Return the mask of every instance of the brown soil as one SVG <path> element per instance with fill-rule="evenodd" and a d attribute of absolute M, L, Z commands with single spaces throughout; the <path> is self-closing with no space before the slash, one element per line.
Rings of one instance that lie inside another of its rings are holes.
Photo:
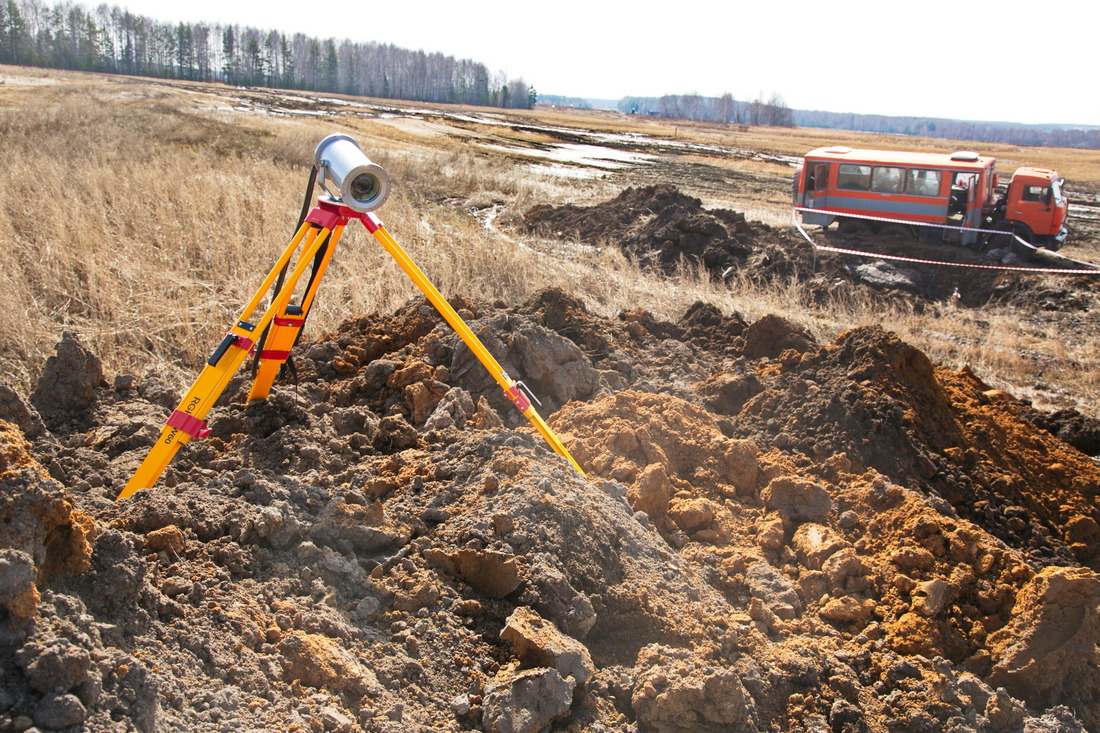
<path fill-rule="evenodd" d="M 156 487 L 117 504 L 112 500 L 144 456 L 180 395 L 153 376 L 105 378 L 94 355 L 67 335 L 32 397 L 0 393 L 0 624 L 0 727 L 47 730 L 514 731 L 1076 731 L 1100 727 L 1100 466 L 1038 424 L 1073 422 L 1036 412 L 970 374 L 937 368 L 921 353 L 880 328 L 854 330 L 823 346 L 797 325 L 773 316 L 751 323 L 699 303 L 673 324 L 639 310 L 602 320 L 562 291 L 549 291 L 515 308 L 458 300 L 455 305 L 510 373 L 523 375 L 588 477 L 581 477 L 543 444 L 430 307 L 418 299 L 392 315 L 370 314 L 296 350 L 297 383 L 280 385 L 265 403 L 242 407 L 248 384 L 237 376 L 209 420 L 213 435 L 185 446 Z"/>

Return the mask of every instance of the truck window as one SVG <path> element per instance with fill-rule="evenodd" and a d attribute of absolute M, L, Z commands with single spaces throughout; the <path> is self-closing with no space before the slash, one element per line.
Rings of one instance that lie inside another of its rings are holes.
<path fill-rule="evenodd" d="M 872 175 L 871 189 L 875 192 L 894 193 L 900 193 L 902 190 L 903 176 L 903 168 L 879 166 L 874 168 Z"/>
<path fill-rule="evenodd" d="M 961 172 L 956 172 L 953 187 L 962 189 L 966 189 L 970 187 L 974 181 L 976 177 L 974 174 Z"/>
<path fill-rule="evenodd" d="M 847 164 L 839 165 L 837 184 L 840 189 L 857 190 L 868 190 L 870 187 L 871 175 L 871 168 L 869 165 Z"/>
<path fill-rule="evenodd" d="M 1024 187 L 1023 193 L 1021 197 L 1023 201 L 1034 202 L 1043 202 L 1049 200 L 1050 194 L 1049 187 L 1029 185 Z"/>
<path fill-rule="evenodd" d="M 907 179 L 906 190 L 909 194 L 923 196 L 938 196 L 940 191 L 941 175 L 941 171 L 912 169 L 907 172 Z"/>

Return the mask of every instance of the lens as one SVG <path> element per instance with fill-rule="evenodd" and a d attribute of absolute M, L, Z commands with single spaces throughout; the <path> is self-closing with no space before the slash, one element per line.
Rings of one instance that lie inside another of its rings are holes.
<path fill-rule="evenodd" d="M 361 202 L 368 202 L 378 194 L 379 190 L 379 182 L 376 176 L 366 173 L 361 173 L 352 180 L 348 189 L 354 199 Z"/>

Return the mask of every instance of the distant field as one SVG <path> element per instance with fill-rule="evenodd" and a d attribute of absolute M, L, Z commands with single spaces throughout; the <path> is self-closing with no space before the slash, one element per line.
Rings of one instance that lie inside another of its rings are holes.
<path fill-rule="evenodd" d="M 11 316 L 0 323 L 0 375 L 28 391 L 64 330 L 75 331 L 104 361 L 108 374 L 157 372 L 182 384 L 191 379 L 289 240 L 301 207 L 313 147 L 328 132 L 348 132 L 392 174 L 396 192 L 379 213 L 389 229 L 446 295 L 518 302 L 549 286 L 564 287 L 601 315 L 644 306 L 660 318 L 676 319 L 697 299 L 755 318 L 772 311 L 806 324 L 823 339 L 862 323 L 884 323 L 949 366 L 973 365 L 985 380 L 1050 407 L 1073 406 L 1095 415 L 1100 401 L 1100 356 L 1088 313 L 952 308 L 949 304 L 857 298 L 815 302 L 798 282 L 763 288 L 744 278 L 721 285 L 690 271 L 672 279 L 644 271 L 610 246 L 582 246 L 524 235 L 513 226 L 535 204 L 589 205 L 611 198 L 628 186 L 668 183 L 714 207 L 732 208 L 777 228 L 790 222 L 790 177 L 796 157 L 823 144 L 897 148 L 974 149 L 998 157 L 1005 172 L 1025 163 L 1056 168 L 1066 177 L 1071 195 L 1094 201 L 1100 192 L 1100 151 L 1032 149 L 805 129 L 744 129 L 634 117 L 606 111 L 503 111 L 343 98 L 21 68 L 0 66 L 0 142 L 6 154 L 0 180 L 0 307 Z M 306 335 L 334 329 L 347 317 L 372 311 L 390 312 L 418 292 L 366 232 L 349 230 L 321 289 Z M 634 152 L 645 160 L 613 167 L 547 161 L 543 155 L 561 144 L 589 145 L 593 130 L 613 137 L 615 150 Z M 1100 246 L 1089 236 L 1066 248 L 1074 256 L 1100 259 Z M 1091 303 L 1094 285 L 1051 279 L 1050 288 L 1078 288 Z"/>

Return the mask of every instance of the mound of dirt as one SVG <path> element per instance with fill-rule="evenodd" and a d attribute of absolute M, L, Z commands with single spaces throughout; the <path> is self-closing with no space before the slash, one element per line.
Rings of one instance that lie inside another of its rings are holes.
<path fill-rule="evenodd" d="M 187 444 L 154 487 L 120 503 L 113 500 L 153 443 L 179 393 L 153 376 L 119 375 L 109 384 L 74 336 L 61 343 L 72 384 L 89 384 L 90 398 L 63 399 L 41 386 L 31 402 L 8 389 L 0 393 L 0 666 L 0 728 L 53 730 L 514 731 L 1077 731 L 1100 727 L 1100 507 L 1100 466 L 1037 424 L 1037 411 L 991 389 L 969 370 L 947 371 L 882 328 L 858 329 L 820 346 L 797 324 L 769 316 L 753 323 L 698 303 L 672 324 L 639 310 L 599 319 L 562 291 L 548 291 L 514 308 L 461 300 L 454 303 L 501 363 L 545 401 L 544 415 L 588 474 L 582 477 L 544 445 L 428 304 L 417 299 L 391 315 L 366 315 L 296 349 L 297 383 L 277 386 L 269 400 L 243 407 L 249 384 L 237 376 L 210 416 L 211 436 Z"/>
<path fill-rule="evenodd" d="M 672 272 L 684 260 L 701 264 L 716 274 L 727 274 L 735 268 L 750 267 L 755 275 L 765 277 L 811 269 L 812 251 L 805 242 L 760 223 L 747 221 L 743 214 L 727 209 L 704 210 L 700 200 L 682 193 L 666 184 L 627 189 L 613 199 L 590 207 L 541 205 L 534 207 L 524 215 L 524 224 L 529 231 L 546 233 L 596 244 L 611 243 L 643 263 Z"/>
<path fill-rule="evenodd" d="M 1051 413 L 1026 408 L 1022 414 L 1035 425 L 1049 432 L 1081 451 L 1093 456 L 1100 455 L 1100 421 L 1086 416 L 1074 409 L 1059 410 Z"/>
<path fill-rule="evenodd" d="M 984 269 L 992 265 L 1023 265 L 1014 259 L 1003 263 L 996 252 L 944 244 L 924 244 L 912 238 L 811 228 L 808 233 L 818 246 L 858 251 L 865 254 L 839 254 L 819 249 L 795 232 L 745 220 L 744 214 L 726 209 L 704 210 L 701 200 L 684 194 L 668 184 L 626 189 L 615 198 L 589 207 L 537 205 L 524 214 L 523 224 L 527 231 L 599 246 L 616 246 L 643 264 L 671 273 L 683 264 L 701 265 L 716 278 L 725 279 L 737 274 L 759 283 L 799 278 L 822 303 L 840 291 L 911 300 L 916 308 L 926 301 L 956 301 L 972 307 L 992 302 L 1041 310 L 1076 313 L 1090 310 L 1094 305 L 1097 277 L 1078 276 L 1072 287 L 1045 283 L 1013 273 Z M 1038 256 L 1027 267 L 1073 268 L 1072 262 Z M 932 261 L 980 266 L 973 268 L 928 264 Z M 876 258 L 877 254 L 925 262 Z"/>

